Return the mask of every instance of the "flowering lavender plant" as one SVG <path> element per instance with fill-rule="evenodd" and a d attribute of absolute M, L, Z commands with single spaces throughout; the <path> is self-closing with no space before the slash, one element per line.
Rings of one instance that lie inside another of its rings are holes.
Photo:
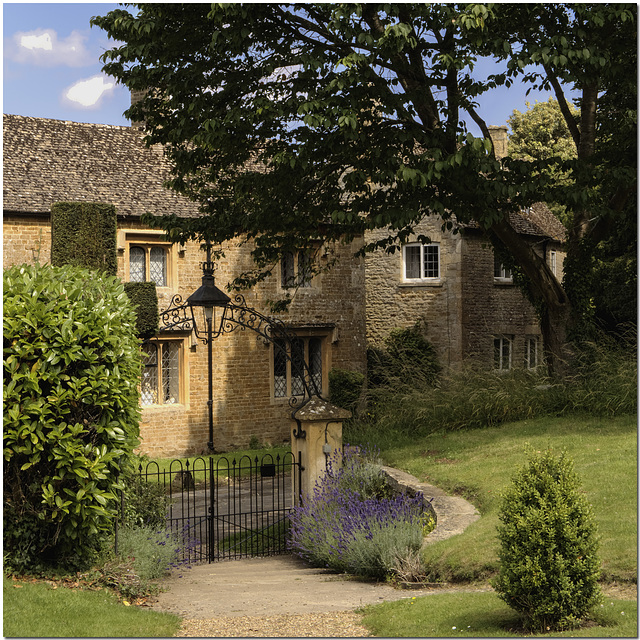
<path fill-rule="evenodd" d="M 409 556 L 415 556 L 430 525 L 430 514 L 425 511 L 422 494 L 411 496 L 393 493 L 387 486 L 381 467 L 376 462 L 372 451 L 358 450 L 345 454 L 341 468 L 336 470 L 336 459 L 332 461 L 324 478 L 316 486 L 313 494 L 291 512 L 291 531 L 289 544 L 291 551 L 317 566 L 322 566 L 366 577 L 383 578 L 396 573 L 396 569 Z"/>

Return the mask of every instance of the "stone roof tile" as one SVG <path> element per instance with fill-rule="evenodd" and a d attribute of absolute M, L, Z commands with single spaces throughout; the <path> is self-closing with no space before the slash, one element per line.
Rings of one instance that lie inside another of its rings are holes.
<path fill-rule="evenodd" d="M 53 202 L 77 201 L 98 202 L 114 204 L 119 215 L 139 216 L 146 212 L 158 215 L 174 214 L 189 217 L 198 216 L 197 204 L 162 186 L 169 175 L 169 167 L 160 147 L 147 148 L 142 140 L 142 132 L 131 127 L 81 123 L 3 114 L 3 205 L 5 211 L 36 213 L 48 213 Z"/>

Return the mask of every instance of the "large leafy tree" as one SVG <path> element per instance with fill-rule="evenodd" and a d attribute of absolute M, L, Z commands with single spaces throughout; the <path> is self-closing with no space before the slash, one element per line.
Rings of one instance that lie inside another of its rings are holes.
<path fill-rule="evenodd" d="M 121 8 L 92 20 L 120 44 L 103 54 L 104 70 L 134 91 L 147 91 L 145 99 L 128 109 L 129 118 L 145 121 L 148 144 L 163 144 L 175 170 L 168 186 L 199 202 L 204 215 L 198 219 L 166 218 L 158 222 L 174 240 L 205 239 L 218 242 L 237 237 L 254 241 L 255 272 L 237 282 L 246 284 L 266 275 L 282 252 L 321 241 L 352 238 L 371 229 L 388 229 L 387 237 L 365 248 L 392 250 L 411 234 L 416 224 L 427 215 L 440 215 L 445 225 L 475 220 L 520 266 L 539 311 L 550 369 L 562 374 L 571 327 L 579 327 L 584 308 L 577 278 L 561 284 L 529 244 L 511 226 L 509 214 L 546 198 L 565 203 L 573 213 L 567 243 L 578 272 L 600 221 L 613 218 L 634 191 L 635 169 L 603 152 L 610 162 L 607 185 L 602 181 L 605 161 L 597 153 L 598 132 L 604 121 L 615 122 L 614 98 L 603 114 L 607 94 L 620 90 L 619 78 L 630 72 L 635 52 L 635 5 L 323 4 L 266 4 L 139 4 L 133 13 Z M 480 95 L 517 77 L 554 90 L 577 148 L 577 159 L 561 168 L 572 173 L 573 181 L 562 189 L 544 179 L 545 160 L 497 159 L 487 125 L 475 109 Z M 473 69 L 479 56 L 489 56 L 503 65 L 505 71 L 477 80 Z M 569 112 L 564 92 L 568 86 L 579 96 L 581 115 L 578 120 Z M 467 130 L 471 121 L 483 132 L 478 138 Z M 615 148 L 615 129 L 611 126 L 611 150 Z M 543 177 L 532 181 L 532 171 Z"/>
<path fill-rule="evenodd" d="M 615 221 L 606 232 L 599 234 L 602 238 L 595 246 L 592 254 L 590 267 L 584 271 L 585 275 L 593 274 L 591 291 L 593 311 L 597 326 L 602 327 L 608 332 L 627 336 L 627 327 L 636 324 L 637 294 L 637 220 L 635 200 L 631 198 L 626 206 L 621 209 Z M 523 112 L 515 110 L 507 121 L 511 130 L 509 138 L 509 153 L 512 157 L 526 159 L 551 159 L 545 169 L 551 179 L 562 185 L 569 185 L 572 179 L 571 173 L 561 172 L 552 159 L 569 160 L 577 157 L 576 147 L 557 100 L 550 98 L 545 102 L 527 103 L 527 110 Z M 571 213 L 564 205 L 547 201 L 550 209 L 569 226 L 571 226 Z M 631 163 L 635 150 L 635 142 L 628 145 L 617 146 L 614 152 L 623 153 L 628 146 L 632 156 L 624 161 Z M 570 103 L 568 107 L 576 118 L 580 116 Z M 618 110 L 623 111 L 625 105 L 618 105 Z"/>

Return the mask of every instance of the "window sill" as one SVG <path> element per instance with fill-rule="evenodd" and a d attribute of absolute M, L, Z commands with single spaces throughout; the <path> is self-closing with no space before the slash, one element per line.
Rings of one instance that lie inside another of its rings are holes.
<path fill-rule="evenodd" d="M 399 283 L 399 288 L 410 288 L 433 287 L 442 287 L 444 283 L 441 279 L 435 279 L 433 280 L 407 281 Z"/>
<path fill-rule="evenodd" d="M 514 283 L 512 279 L 506 279 L 494 278 L 494 285 L 501 286 L 514 286 Z"/>
<path fill-rule="evenodd" d="M 141 405 L 141 409 L 144 411 L 147 410 L 164 410 L 173 409 L 183 411 L 188 409 L 188 405 L 183 404 L 179 403 L 174 403 L 172 404 L 157 404 Z"/>

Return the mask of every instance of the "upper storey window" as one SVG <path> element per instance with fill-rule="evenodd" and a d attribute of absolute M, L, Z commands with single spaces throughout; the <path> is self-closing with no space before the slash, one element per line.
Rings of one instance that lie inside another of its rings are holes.
<path fill-rule="evenodd" d="M 403 245 L 403 279 L 406 281 L 426 281 L 435 280 L 440 278 L 440 245 L 436 243 L 426 244 L 415 243 Z"/>
<path fill-rule="evenodd" d="M 166 248 L 159 246 L 134 244 L 129 246 L 129 281 L 134 282 L 152 282 L 161 287 L 167 286 L 167 256 L 168 252 Z"/>

